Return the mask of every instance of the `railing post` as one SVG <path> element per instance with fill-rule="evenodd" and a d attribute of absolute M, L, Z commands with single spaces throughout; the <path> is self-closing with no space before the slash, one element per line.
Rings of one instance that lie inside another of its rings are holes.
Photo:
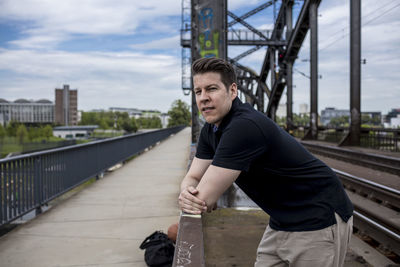
<path fill-rule="evenodd" d="M 36 215 L 42 213 L 42 207 L 41 207 L 43 195 L 42 182 L 41 162 L 41 158 L 40 156 L 35 159 L 34 166 L 35 175 L 34 176 L 34 194 L 35 196 L 34 205 L 38 205 L 37 206 L 35 211 Z"/>

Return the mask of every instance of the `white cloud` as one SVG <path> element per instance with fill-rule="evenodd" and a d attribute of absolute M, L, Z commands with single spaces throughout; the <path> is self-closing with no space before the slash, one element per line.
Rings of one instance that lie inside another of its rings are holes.
<path fill-rule="evenodd" d="M 18 1 L 8 0 L 4 0 L 0 2 L 0 19 L 15 21 L 24 21 L 28 22 L 32 25 L 22 32 L 27 36 L 21 40 L 15 40 L 12 44 L 33 48 L 42 48 L 48 45 L 54 45 L 74 34 L 104 35 L 109 34 L 118 34 L 125 35 L 132 34 L 136 31 L 144 24 L 154 25 L 150 27 L 152 30 L 165 31 L 171 30 L 170 26 L 156 25 L 161 22 L 154 17 L 180 16 L 180 1 L 175 0 L 161 1 L 150 0 L 146 1 L 118 0 L 120 1 L 98 0 L 79 0 L 59 1 L 41 0 L 43 1 L 29 0 Z"/>
<path fill-rule="evenodd" d="M 54 47 L 59 43 L 68 39 L 68 36 L 64 34 L 55 34 L 51 35 L 32 35 L 26 38 L 17 40 L 10 41 L 9 43 L 23 49 L 44 49 L 52 47 Z"/>
<path fill-rule="evenodd" d="M 161 39 L 148 42 L 140 44 L 134 44 L 129 47 L 131 47 L 135 49 L 147 50 L 160 49 L 173 49 L 175 50 L 179 48 L 180 44 L 180 34 L 175 36 Z"/>
<path fill-rule="evenodd" d="M 55 51 L 51 52 L 41 52 L 25 50 L 4 50 L 0 51 L 0 70 L 6 70 L 17 74 L 17 78 L 10 80 L 4 78 L 0 79 L 0 86 L 3 98 L 13 99 L 20 98 L 53 98 L 53 89 L 67 83 L 73 88 L 78 87 L 79 93 L 79 108 L 87 110 L 91 108 L 113 106 L 117 103 L 129 107 L 137 107 L 142 108 L 149 107 L 167 111 L 173 100 L 184 97 L 180 88 L 181 77 L 180 59 L 172 56 L 164 55 L 149 55 L 128 52 L 112 53 L 76 53 Z M 25 88 L 23 91 L 16 88 Z M 27 94 L 27 88 L 31 88 Z"/>
<path fill-rule="evenodd" d="M 167 110 L 174 99 L 181 98 L 190 103 L 189 97 L 184 97 L 180 89 L 181 71 L 179 36 L 179 27 L 181 7 L 181 0 L 158 1 L 154 0 L 141 1 L 135 0 L 73 0 L 65 1 L 43 0 L 0 0 L 0 22 L 16 22 L 20 30 L 18 39 L 10 40 L 11 49 L 0 49 L 0 88 L 2 97 L 12 100 L 18 98 L 47 98 L 52 100 L 54 88 L 66 83 L 79 90 L 78 106 L 82 109 L 101 108 L 118 105 L 129 107 L 148 108 L 158 108 L 163 111 Z M 383 0 L 378 3 L 373 0 L 364 0 L 362 9 L 363 19 L 362 44 L 362 57 L 367 59 L 367 64 L 362 66 L 362 110 L 386 110 L 398 106 L 400 95 L 398 71 L 400 67 L 399 45 L 400 9 L 396 1 Z M 349 96 L 349 1 L 343 0 L 321 2 L 319 10 L 319 72 L 323 77 L 319 82 L 319 109 L 332 105 L 342 108 L 348 108 Z M 133 37 L 125 47 L 132 51 L 110 52 L 98 52 L 96 47 L 85 53 L 58 51 L 59 45 L 66 41 L 73 41 L 76 36 L 87 38 L 106 38 L 111 35 L 117 38 L 127 36 Z M 294 79 L 294 109 L 300 103 L 309 103 L 309 80 L 295 72 Z M 266 2 L 259 0 L 228 0 L 229 9 L 239 16 Z M 259 72 L 265 55 L 265 49 L 261 49 L 241 60 L 241 63 Z M 272 5 L 265 12 L 248 19 L 255 28 L 272 28 L 271 17 Z M 300 51 L 296 67 L 308 75 L 309 63 L 300 61 L 309 58 L 309 40 L 307 36 Z M 251 47 L 229 47 L 229 54 L 232 58 Z M 164 54 L 149 55 L 149 50 L 167 50 Z M 295 5 L 295 10 L 299 10 L 300 5 Z M 142 37 L 133 40 L 140 33 Z M 236 28 L 244 28 L 237 23 Z M 155 41 L 156 36 L 162 36 Z"/>

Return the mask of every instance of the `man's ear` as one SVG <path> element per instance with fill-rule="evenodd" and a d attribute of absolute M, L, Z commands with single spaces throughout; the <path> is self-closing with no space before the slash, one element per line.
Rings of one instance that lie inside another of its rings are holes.
<path fill-rule="evenodd" d="M 232 83 L 229 89 L 231 94 L 231 100 L 233 100 L 237 97 L 238 93 L 237 85 L 236 83 Z"/>

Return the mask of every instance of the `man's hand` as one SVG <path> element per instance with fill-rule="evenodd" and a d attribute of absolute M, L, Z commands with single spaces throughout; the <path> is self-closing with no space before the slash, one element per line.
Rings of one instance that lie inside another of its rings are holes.
<path fill-rule="evenodd" d="M 198 194 L 198 190 L 194 187 L 193 186 L 189 186 L 181 192 L 178 199 L 178 202 L 181 210 L 187 213 L 196 214 L 200 214 L 203 212 L 207 211 L 207 207 L 205 201 L 204 201 L 194 196 Z"/>

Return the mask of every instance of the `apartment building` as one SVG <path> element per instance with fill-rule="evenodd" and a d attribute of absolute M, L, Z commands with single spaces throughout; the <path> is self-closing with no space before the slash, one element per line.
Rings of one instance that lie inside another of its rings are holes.
<path fill-rule="evenodd" d="M 55 88 L 55 123 L 58 124 L 67 126 L 70 125 L 78 125 L 77 97 L 77 89 L 70 89 L 69 85 L 64 85 L 62 89 Z"/>

